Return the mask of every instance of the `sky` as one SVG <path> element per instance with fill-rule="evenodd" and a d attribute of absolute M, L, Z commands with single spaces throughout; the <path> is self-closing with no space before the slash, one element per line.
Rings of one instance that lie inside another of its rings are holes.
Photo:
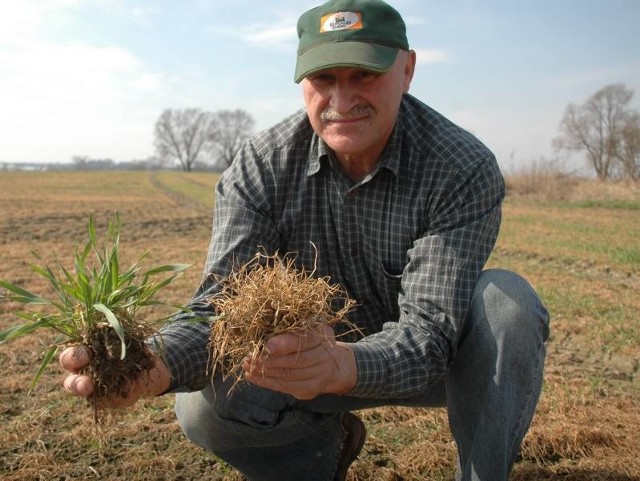
<path fill-rule="evenodd" d="M 124 161 L 154 156 L 153 126 L 164 109 L 199 108 L 205 110 L 244 109 L 256 120 L 256 130 L 265 129 L 302 107 L 301 87 L 293 82 L 297 38 L 295 27 L 299 14 L 321 2 L 297 0 L 0 0 L 0 162 L 70 162 L 73 155 Z M 514 171 L 539 162 L 553 162 L 570 171 L 585 169 L 584 162 L 577 157 L 568 158 L 551 147 L 567 104 L 579 104 L 607 84 L 622 83 L 635 92 L 631 107 L 638 109 L 640 101 L 640 0 L 391 0 L 391 4 L 404 16 L 410 47 L 417 52 L 418 63 L 410 92 L 478 137 L 495 152 L 504 171 Z"/>

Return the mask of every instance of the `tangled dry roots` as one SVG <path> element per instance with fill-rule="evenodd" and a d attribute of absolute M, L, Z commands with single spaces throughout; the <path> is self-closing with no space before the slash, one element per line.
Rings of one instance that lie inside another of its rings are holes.
<path fill-rule="evenodd" d="M 225 379 L 232 375 L 237 382 L 243 378 L 241 363 L 246 356 L 266 353 L 266 341 L 272 336 L 287 332 L 302 333 L 328 325 L 346 324 L 349 331 L 358 330 L 347 321 L 346 314 L 355 306 L 355 301 L 348 298 L 340 286 L 330 284 L 328 278 L 314 278 L 312 273 L 296 270 L 292 258 L 280 258 L 277 253 L 271 256 L 259 253 L 250 261 L 232 272 L 229 277 L 223 280 L 221 292 L 210 299 L 219 318 L 213 323 L 209 345 L 212 362 L 212 376 L 221 373 Z M 337 310 L 331 306 L 341 305 Z"/>

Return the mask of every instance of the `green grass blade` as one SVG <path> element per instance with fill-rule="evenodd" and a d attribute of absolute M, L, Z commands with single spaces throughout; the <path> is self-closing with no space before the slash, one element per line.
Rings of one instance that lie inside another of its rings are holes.
<path fill-rule="evenodd" d="M 58 283 L 56 277 L 48 266 L 40 266 L 35 264 L 31 264 L 30 266 L 33 272 L 48 280 L 52 286 Z"/>
<path fill-rule="evenodd" d="M 192 266 L 188 264 L 168 264 L 153 268 L 145 272 L 143 276 L 147 277 L 156 275 L 160 273 L 173 272 L 183 272 Z"/>
<path fill-rule="evenodd" d="M 69 284 L 73 286 L 72 290 L 76 293 L 76 297 L 88 306 L 92 305 L 94 302 L 94 291 L 92 287 L 92 282 L 90 274 L 87 271 L 87 267 L 83 258 L 76 255 L 74 259 L 75 269 L 75 275 L 71 273 L 63 266 L 59 264 L 59 268 L 63 271 L 69 282 Z"/>
<path fill-rule="evenodd" d="M 4 296 L 14 301 L 27 304 L 33 304 L 48 305 L 52 302 L 35 294 L 34 294 L 27 290 L 19 287 L 11 283 L 6 281 L 0 280 L 0 286 L 14 294 L 14 296 Z"/>
<path fill-rule="evenodd" d="M 85 254 L 84 258 L 86 259 L 86 256 L 90 250 L 91 246 L 95 246 L 97 243 L 96 239 L 97 239 L 94 219 L 93 214 L 89 216 L 88 228 L 89 240 L 85 249 Z"/>
<path fill-rule="evenodd" d="M 110 272 L 111 290 L 116 289 L 119 283 L 119 240 L 120 220 L 118 215 L 116 214 L 115 220 L 110 223 L 109 229 L 109 233 L 112 238 L 112 246 L 109 258 L 109 263 L 104 265 L 110 269 Z"/>
<path fill-rule="evenodd" d="M 121 356 L 120 360 L 124 360 L 126 356 L 126 340 L 125 331 L 121 323 L 114 314 L 108 307 L 100 303 L 96 303 L 93 307 L 104 314 L 107 320 L 118 336 L 121 341 Z"/>
<path fill-rule="evenodd" d="M 52 327 L 52 321 L 48 318 L 40 318 L 32 322 L 11 327 L 7 329 L 0 331 L 0 344 L 29 334 L 39 329 Z"/>
<path fill-rule="evenodd" d="M 43 374 L 45 370 L 52 360 L 57 353 L 59 349 L 57 343 L 61 341 L 61 336 L 56 339 L 56 344 L 52 345 L 46 352 L 42 362 L 38 370 L 31 383 L 29 390 L 31 391 L 35 386 Z"/>
<path fill-rule="evenodd" d="M 47 280 L 61 302 L 57 302 L 51 301 L 51 304 L 55 306 L 58 310 L 63 311 L 69 307 L 69 301 L 63 280 L 57 277 L 49 266 L 45 266 L 31 265 L 31 269 L 36 273 Z"/>
<path fill-rule="evenodd" d="M 20 337 L 19 331 L 24 328 L 24 325 L 20 325 L 18 326 L 14 326 L 4 330 L 0 331 L 0 344 L 6 342 L 15 338 Z"/>

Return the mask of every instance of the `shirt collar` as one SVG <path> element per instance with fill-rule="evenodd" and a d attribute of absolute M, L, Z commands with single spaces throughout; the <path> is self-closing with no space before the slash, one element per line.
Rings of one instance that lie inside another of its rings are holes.
<path fill-rule="evenodd" d="M 330 150 L 314 131 L 312 138 L 311 144 L 309 152 L 309 157 L 308 170 L 307 175 L 311 176 L 319 172 L 321 167 L 321 159 L 330 157 Z"/>

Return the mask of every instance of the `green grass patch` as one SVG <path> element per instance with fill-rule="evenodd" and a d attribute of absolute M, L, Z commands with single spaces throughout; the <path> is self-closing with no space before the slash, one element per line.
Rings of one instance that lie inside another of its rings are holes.
<path fill-rule="evenodd" d="M 632 265 L 640 265 L 640 248 L 635 246 L 631 246 L 623 248 L 613 248 L 611 254 L 613 259 L 617 262 L 623 264 Z"/>
<path fill-rule="evenodd" d="M 543 286 L 538 288 L 539 294 L 552 316 L 551 323 L 553 333 L 557 327 L 564 330 L 583 335 L 599 346 L 601 350 L 609 352 L 619 351 L 622 347 L 631 347 L 640 345 L 640 327 L 632 317 L 632 311 L 622 301 L 610 300 L 588 295 L 569 285 L 565 287 L 557 286 Z M 589 322 L 584 321 L 591 318 Z"/>
<path fill-rule="evenodd" d="M 161 172 L 156 175 L 156 180 L 168 191 L 187 200 L 210 210 L 214 203 L 214 192 L 215 186 L 219 178 L 219 174 L 209 173 L 168 172 L 167 172 Z"/>
<path fill-rule="evenodd" d="M 560 207 L 567 208 L 590 209 L 601 209 L 624 210 L 635 211 L 640 210 L 640 201 L 636 200 L 610 199 L 583 199 L 585 200 L 576 201 L 562 202 L 555 204 Z"/>

